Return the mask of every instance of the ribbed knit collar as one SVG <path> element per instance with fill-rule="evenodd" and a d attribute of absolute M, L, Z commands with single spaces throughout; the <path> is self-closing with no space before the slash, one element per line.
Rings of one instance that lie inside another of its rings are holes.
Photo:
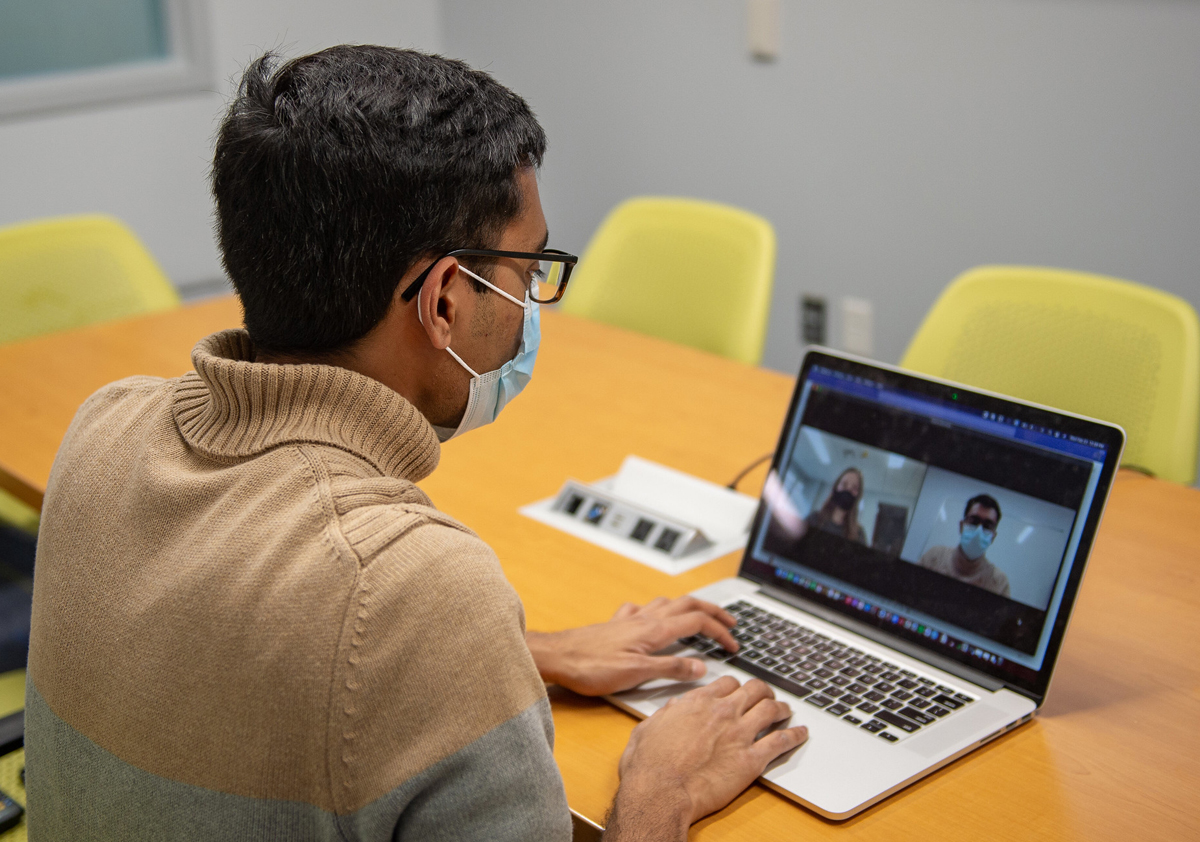
<path fill-rule="evenodd" d="M 220 458 L 247 457 L 287 443 L 312 443 L 334 446 L 364 458 L 385 475 L 417 481 L 429 475 L 439 462 L 440 446 L 433 429 L 421 413 L 403 397 L 373 379 L 342 368 L 316 364 L 284 365 L 251 362 L 254 346 L 245 330 L 226 330 L 200 340 L 191 354 L 195 370 L 180 378 L 174 394 L 173 414 L 183 437 L 195 450 Z"/>

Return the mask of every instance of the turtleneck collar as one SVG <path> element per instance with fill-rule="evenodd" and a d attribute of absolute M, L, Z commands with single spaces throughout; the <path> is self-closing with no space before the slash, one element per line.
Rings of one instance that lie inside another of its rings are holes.
<path fill-rule="evenodd" d="M 245 330 L 227 330 L 200 340 L 191 354 L 195 369 L 179 379 L 173 398 L 174 418 L 183 437 L 194 449 L 217 458 L 247 457 L 287 443 L 314 443 L 340 448 L 367 460 L 383 474 L 416 482 L 432 473 L 441 455 L 437 436 L 423 415 L 405 398 L 375 380 L 343 368 L 318 364 L 284 365 L 251 362 L 254 346 Z"/>

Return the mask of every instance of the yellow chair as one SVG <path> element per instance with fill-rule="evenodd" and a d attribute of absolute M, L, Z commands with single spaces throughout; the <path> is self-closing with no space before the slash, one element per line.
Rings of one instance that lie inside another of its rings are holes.
<path fill-rule="evenodd" d="M 41 220 L 0 228 L 0 342 L 8 342 L 115 318 L 178 307 L 180 297 L 137 237 L 120 221 L 105 215 L 80 215 Z M 0 521 L 31 531 L 37 528 L 37 512 L 0 490 Z"/>
<path fill-rule="evenodd" d="M 691 199 L 643 197 L 625 201 L 610 212 L 586 249 L 561 305 L 563 311 L 692 346 L 753 365 L 761 361 L 771 300 L 776 244 L 773 228 L 764 218 L 731 206 Z"/>
<path fill-rule="evenodd" d="M 26 670 L 22 668 L 0 673 L 0 718 L 24 709 L 24 705 L 26 685 Z"/>
<path fill-rule="evenodd" d="M 25 765 L 24 758 L 25 750 L 22 748 L 0 757 L 0 789 L 11 797 L 24 808 L 27 803 L 25 788 L 21 775 Z M 27 842 L 27 815 L 23 815 L 16 826 L 0 834 L 0 842 Z"/>
<path fill-rule="evenodd" d="M 1091 274 L 1047 268 L 985 265 L 962 274 L 945 289 L 926 317 L 900 363 L 903 367 L 1120 424 L 1128 435 L 1122 463 L 1180 483 L 1194 483 L 1200 430 L 1200 323 L 1193 308 L 1180 298 L 1139 284 Z"/>
<path fill-rule="evenodd" d="M 0 790 L 7 794 L 24 807 L 26 803 L 25 787 L 20 774 L 24 766 L 24 749 L 22 748 L 0 756 Z M 24 709 L 25 679 L 25 669 L 20 669 L 0 674 L 0 718 Z M 26 838 L 25 816 L 11 829 L 0 834 L 0 842 L 24 842 Z"/>
<path fill-rule="evenodd" d="M 30 533 L 36 533 L 39 522 L 39 515 L 38 511 L 4 491 L 0 489 L 0 526 L 8 525 Z"/>
<path fill-rule="evenodd" d="M 48 219 L 0 228 L 0 342 L 7 342 L 111 319 L 179 306 L 179 297 L 162 271 L 135 235 L 118 220 L 101 214 Z"/>

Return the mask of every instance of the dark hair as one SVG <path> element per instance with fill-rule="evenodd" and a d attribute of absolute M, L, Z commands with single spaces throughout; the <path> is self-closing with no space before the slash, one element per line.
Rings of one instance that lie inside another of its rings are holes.
<path fill-rule="evenodd" d="M 515 178 L 522 167 L 540 166 L 547 140 L 527 102 L 486 74 L 461 62 L 414 51 L 375 46 L 338 46 L 279 65 L 277 57 L 269 52 L 248 66 L 219 132 L 211 175 L 223 263 L 243 303 L 246 327 L 257 346 L 274 351 L 321 353 L 344 348 L 371 330 L 385 316 L 400 278 L 419 258 L 459 248 L 492 248 L 507 223 L 520 213 L 521 194 Z"/>
<path fill-rule="evenodd" d="M 997 516 L 997 524 L 1002 516 L 1000 507 L 997 501 L 989 495 L 985 494 L 979 494 L 968 500 L 965 508 L 963 517 L 965 518 L 973 505 L 977 504 L 995 511 Z"/>

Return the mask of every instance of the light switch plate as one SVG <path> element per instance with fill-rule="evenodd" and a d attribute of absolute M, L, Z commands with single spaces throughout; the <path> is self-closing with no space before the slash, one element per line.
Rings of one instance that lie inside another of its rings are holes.
<path fill-rule="evenodd" d="M 756 61 L 770 62 L 778 58 L 780 46 L 781 0 L 746 0 L 747 39 L 749 52 Z"/>
<path fill-rule="evenodd" d="M 845 351 L 863 356 L 869 357 L 873 355 L 873 304 L 868 298 L 845 297 L 842 301 L 842 346 Z"/>

